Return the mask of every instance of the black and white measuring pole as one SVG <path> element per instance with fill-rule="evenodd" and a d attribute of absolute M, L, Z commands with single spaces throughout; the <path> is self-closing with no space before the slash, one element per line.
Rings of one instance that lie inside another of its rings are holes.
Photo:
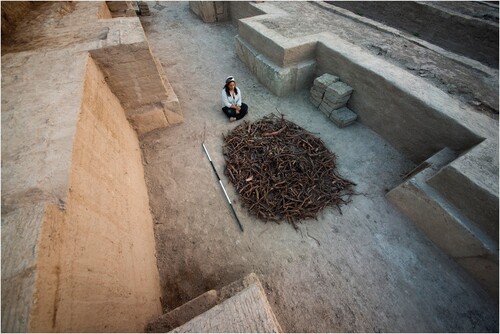
<path fill-rule="evenodd" d="M 230 206 L 238 224 L 242 232 L 244 231 L 242 226 L 233 207 L 232 203 L 228 195 L 220 178 L 215 167 L 207 150 L 203 142 L 202 144 L 203 148 L 209 160 L 215 174 L 216 175 L 220 185 L 222 188 L 224 192 L 226 198 Z"/>

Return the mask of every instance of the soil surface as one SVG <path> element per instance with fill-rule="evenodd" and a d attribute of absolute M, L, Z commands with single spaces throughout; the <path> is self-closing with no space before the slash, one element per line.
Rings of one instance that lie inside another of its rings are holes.
<path fill-rule="evenodd" d="M 430 242 L 417 228 L 386 200 L 385 192 L 402 182 L 402 176 L 415 166 L 370 129 L 358 123 L 340 130 L 308 101 L 308 91 L 303 91 L 288 97 L 278 98 L 261 85 L 234 53 L 234 40 L 237 30 L 231 23 L 205 24 L 191 12 L 187 2 L 150 2 L 151 16 L 141 18 L 153 52 L 162 64 L 183 108 L 185 122 L 181 125 L 151 133 L 141 140 L 145 174 L 155 226 L 157 258 L 163 292 L 163 307 L 168 311 L 211 289 L 218 289 L 252 272 L 257 273 L 264 286 L 272 308 L 285 332 L 476 332 L 498 332 L 498 306 L 496 300 L 489 295 L 453 261 Z M 324 210 L 317 220 L 305 220 L 296 232 L 290 224 L 265 223 L 251 216 L 241 207 L 234 188 L 223 174 L 222 136 L 240 123 L 229 123 L 221 109 L 220 94 L 225 78 L 233 74 L 249 108 L 248 120 L 255 121 L 270 113 L 281 112 L 289 119 L 322 139 L 328 149 L 336 154 L 339 174 L 357 183 L 352 203 L 343 207 L 343 215 L 334 209 Z M 206 145 L 245 229 L 243 234 L 239 229 L 201 146 L 203 141 Z M 308 3 L 292 3 L 291 7 L 303 6 L 309 10 Z M 416 62 L 426 63 L 415 55 Z"/>

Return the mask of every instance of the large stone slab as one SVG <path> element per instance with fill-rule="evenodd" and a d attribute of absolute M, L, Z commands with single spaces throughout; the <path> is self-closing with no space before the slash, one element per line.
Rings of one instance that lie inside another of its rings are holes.
<path fill-rule="evenodd" d="M 276 333 L 281 332 L 281 328 L 276 319 L 263 290 L 260 284 L 252 284 L 234 296 L 172 331 L 174 333 L 190 333 L 194 332 L 198 333 L 207 332 L 258 333 Z"/>
<path fill-rule="evenodd" d="M 338 81 L 331 84 L 326 88 L 325 93 L 332 97 L 332 100 L 336 98 L 342 98 L 348 96 L 350 96 L 353 90 L 353 88 L 347 84 L 341 81 Z"/>

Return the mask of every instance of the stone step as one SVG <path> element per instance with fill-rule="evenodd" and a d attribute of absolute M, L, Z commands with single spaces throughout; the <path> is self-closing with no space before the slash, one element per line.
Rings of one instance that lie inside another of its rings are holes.
<path fill-rule="evenodd" d="M 498 157 L 498 141 L 495 139 L 488 139 L 478 145 L 465 154 L 444 167 L 428 180 L 428 184 L 434 188 L 474 224 L 496 242 L 497 246 L 499 241 L 499 185 L 498 168 L 499 164 Z"/>
<path fill-rule="evenodd" d="M 450 256 L 475 278 L 483 284 L 490 292 L 498 294 L 498 248 L 496 242 L 474 224 L 432 187 L 428 185 L 427 181 L 456 158 L 457 154 L 446 147 L 417 167 L 415 173 L 410 173 L 403 183 L 387 193 L 386 197 L 415 223 L 424 234 L 440 248 Z"/>
<path fill-rule="evenodd" d="M 252 283 L 236 294 L 202 314 L 198 316 L 181 326 L 173 330 L 174 333 L 190 333 L 194 332 L 199 333 L 213 332 L 252 333 L 277 333 L 281 332 L 281 328 L 268 302 L 261 284 L 257 281 Z M 232 293 L 230 288 L 226 293 Z"/>
<path fill-rule="evenodd" d="M 273 311 L 269 305 L 263 288 L 256 274 L 252 273 L 217 290 L 210 290 L 149 323 L 145 328 L 145 332 L 151 333 L 166 332 L 281 332 L 281 328 L 274 315 Z"/>
<path fill-rule="evenodd" d="M 157 319 L 151 322 L 146 326 L 145 331 L 149 333 L 161 333 L 168 332 L 177 327 L 181 326 L 195 317 L 205 312 L 217 304 L 218 296 L 217 291 L 213 290 L 210 290 L 169 312 L 164 314 Z"/>

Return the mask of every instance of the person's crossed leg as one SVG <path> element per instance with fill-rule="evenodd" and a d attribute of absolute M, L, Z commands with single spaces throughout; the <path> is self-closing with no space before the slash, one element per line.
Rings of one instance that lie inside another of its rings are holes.
<path fill-rule="evenodd" d="M 239 111 L 235 109 L 226 107 L 223 107 L 222 109 L 229 119 L 231 121 L 233 121 L 241 119 L 247 115 L 248 111 L 248 106 L 244 103 L 242 103 Z"/>

